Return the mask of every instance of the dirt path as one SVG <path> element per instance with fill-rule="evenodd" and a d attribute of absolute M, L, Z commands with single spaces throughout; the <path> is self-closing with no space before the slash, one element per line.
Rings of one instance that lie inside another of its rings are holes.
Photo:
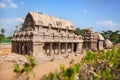
<path fill-rule="evenodd" d="M 55 70 L 59 70 L 60 64 L 64 64 L 66 68 L 69 67 L 69 64 L 72 59 L 77 63 L 80 62 L 81 58 L 85 55 L 84 54 L 80 54 L 82 55 L 79 55 L 75 57 L 64 59 L 51 62 L 47 62 L 37 66 L 36 65 L 35 72 L 36 73 L 38 77 L 40 77 L 44 74 L 49 74 L 47 73 L 54 72 Z"/>

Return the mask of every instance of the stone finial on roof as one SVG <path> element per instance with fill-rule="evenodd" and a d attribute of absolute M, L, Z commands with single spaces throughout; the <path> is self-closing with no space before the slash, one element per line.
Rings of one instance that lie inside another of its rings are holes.
<path fill-rule="evenodd" d="M 87 32 L 92 33 L 93 32 L 91 27 L 87 29 Z"/>

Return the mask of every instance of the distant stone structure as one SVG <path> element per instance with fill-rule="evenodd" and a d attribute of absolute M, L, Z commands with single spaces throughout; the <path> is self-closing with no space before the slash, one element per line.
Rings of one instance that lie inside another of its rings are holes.
<path fill-rule="evenodd" d="M 88 29 L 84 35 L 83 37 L 74 34 L 74 30 L 75 30 L 72 24 L 68 21 L 63 19 L 57 18 L 43 14 L 44 13 L 33 12 L 29 12 L 26 17 L 22 28 L 22 31 L 18 31 L 14 32 L 12 40 L 12 52 L 20 54 L 28 54 L 36 57 L 44 55 L 58 55 L 63 54 L 67 55 L 71 54 L 80 53 L 83 49 L 88 50 L 100 50 L 104 49 L 104 40 L 103 36 L 98 33 L 93 33 L 91 29 Z"/>
<path fill-rule="evenodd" d="M 83 49 L 88 50 L 96 51 L 97 50 L 103 50 L 105 48 L 104 45 L 104 40 L 105 40 L 103 36 L 99 33 L 95 32 L 94 34 L 92 30 L 93 29 L 88 29 L 84 35 L 82 36 L 84 37 L 83 40 Z"/>

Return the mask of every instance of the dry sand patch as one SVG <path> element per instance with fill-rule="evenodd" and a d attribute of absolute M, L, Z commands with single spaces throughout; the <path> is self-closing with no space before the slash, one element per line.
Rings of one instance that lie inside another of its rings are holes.
<path fill-rule="evenodd" d="M 40 77 L 41 77 L 45 74 L 47 74 L 51 72 L 55 72 L 53 71 L 58 70 L 59 71 L 60 64 L 64 64 L 66 68 L 69 67 L 69 64 L 72 59 L 74 59 L 76 63 L 79 62 L 80 62 L 81 58 L 85 55 L 83 54 L 79 54 L 78 56 L 74 56 L 70 58 L 60 59 L 62 60 L 57 60 L 50 62 L 48 62 L 48 61 L 37 65 L 34 69 L 34 72 L 36 76 L 36 79 L 40 79 Z M 14 67 L 13 69 L 13 65 L 14 63 L 7 61 L 3 61 L 5 62 L 0 63 L 0 80 L 9 80 L 14 79 L 12 78 L 16 75 L 15 74 L 13 71 Z"/>

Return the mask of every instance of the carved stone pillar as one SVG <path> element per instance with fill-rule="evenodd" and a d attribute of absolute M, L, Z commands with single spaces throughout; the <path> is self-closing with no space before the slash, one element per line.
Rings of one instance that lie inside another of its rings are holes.
<path fill-rule="evenodd" d="M 74 51 L 73 52 L 74 44 L 73 42 L 71 48 L 72 54 Z"/>
<path fill-rule="evenodd" d="M 15 52 L 15 42 L 12 41 L 12 46 L 11 51 L 14 52 Z"/>
<path fill-rule="evenodd" d="M 80 42 L 81 43 L 77 43 L 76 53 L 80 53 L 82 50 L 82 43 Z"/>
<path fill-rule="evenodd" d="M 38 42 L 40 43 L 33 43 L 29 45 L 33 45 L 31 47 L 31 52 L 28 52 L 32 54 L 32 56 L 33 56 L 37 59 L 38 59 L 42 56 L 44 55 L 43 52 L 43 47 L 44 43 Z"/>
<path fill-rule="evenodd" d="M 54 55 L 52 52 L 52 43 L 50 43 L 50 55 Z"/>
<path fill-rule="evenodd" d="M 65 43 L 65 54 L 68 55 L 67 49 L 67 45 L 69 44 Z"/>
<path fill-rule="evenodd" d="M 19 43 L 19 54 L 21 54 L 21 43 Z"/>
<path fill-rule="evenodd" d="M 59 43 L 58 46 L 58 54 L 60 54 L 61 48 L 61 43 Z"/>
<path fill-rule="evenodd" d="M 14 49 L 16 53 L 19 53 L 19 43 L 15 42 L 15 44 Z"/>

